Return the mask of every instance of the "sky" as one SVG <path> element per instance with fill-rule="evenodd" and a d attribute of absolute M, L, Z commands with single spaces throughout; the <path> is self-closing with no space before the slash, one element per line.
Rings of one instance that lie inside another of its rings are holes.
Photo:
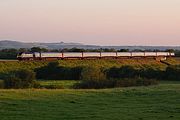
<path fill-rule="evenodd" d="M 174 45 L 172 46 L 180 45 L 180 0 L 0 0 L 0 40 L 14 40 L 26 42 L 72 42 L 95 45 L 139 45 L 156 46 L 160 45 L 164 46 L 169 45 Z"/>

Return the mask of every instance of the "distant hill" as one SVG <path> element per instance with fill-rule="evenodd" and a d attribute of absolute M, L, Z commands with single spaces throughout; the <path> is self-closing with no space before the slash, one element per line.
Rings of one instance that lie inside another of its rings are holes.
<path fill-rule="evenodd" d="M 136 49 L 147 50 L 153 50 L 157 49 L 160 50 L 173 49 L 180 50 L 180 46 L 102 46 L 90 45 L 86 45 L 78 43 L 66 43 L 62 42 L 56 43 L 28 43 L 15 41 L 7 40 L 3 40 L 1 41 L 0 42 L 0 49 L 13 48 L 17 49 L 22 48 L 27 48 L 38 47 L 50 49 L 59 49 L 68 48 L 72 48 L 76 47 L 77 48 L 92 49 L 109 48 L 109 49 L 112 48 L 119 50 L 117 49 L 127 49 L 132 50 Z"/>
<path fill-rule="evenodd" d="M 83 46 L 82 44 L 78 43 L 66 43 L 62 42 L 56 43 L 37 43 L 39 42 L 32 43 L 28 43 L 16 41 L 5 40 L 1 40 L 3 41 L 0 41 L 0 49 L 11 48 L 19 49 L 20 48 L 27 48 L 38 47 L 52 49 L 57 49 L 67 47 L 69 48 L 70 46 L 70 48 L 76 46 Z"/>

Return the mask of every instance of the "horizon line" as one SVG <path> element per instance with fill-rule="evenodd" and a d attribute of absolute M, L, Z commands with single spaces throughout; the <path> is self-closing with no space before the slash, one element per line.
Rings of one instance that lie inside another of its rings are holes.
<path fill-rule="evenodd" d="M 120 46 L 126 46 L 126 47 L 130 46 L 128 47 L 135 46 L 150 47 L 180 47 L 180 45 L 141 45 L 143 44 L 135 45 L 106 45 L 92 44 L 87 44 L 79 42 L 66 42 L 62 41 L 56 42 L 30 42 L 18 40 L 4 39 L 1 40 L 0 38 L 0 42 L 3 41 L 19 42 L 22 43 L 48 43 L 46 44 L 50 43 L 48 44 L 53 43 L 69 43 L 70 44 L 71 43 L 76 44 L 83 45 L 87 46 L 85 45 L 90 46 L 101 46 L 105 47 L 108 46 L 106 47 L 111 46 L 115 46 L 113 47 Z"/>

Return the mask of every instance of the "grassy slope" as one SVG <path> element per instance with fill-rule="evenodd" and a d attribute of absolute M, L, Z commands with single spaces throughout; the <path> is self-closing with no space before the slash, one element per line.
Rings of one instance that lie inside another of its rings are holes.
<path fill-rule="evenodd" d="M 152 67 L 156 68 L 165 69 L 167 67 L 164 63 L 163 65 L 162 63 L 152 59 L 119 59 L 117 60 L 74 60 L 60 61 L 60 63 L 62 66 L 66 66 L 70 67 L 75 66 L 92 66 L 105 67 L 107 68 L 117 66 L 115 67 L 119 67 L 123 65 L 129 65 L 134 66 L 138 68 L 147 67 Z"/>
<path fill-rule="evenodd" d="M 32 69 L 33 71 L 33 69 L 47 65 L 47 62 L 33 61 L 34 62 L 30 61 L 25 62 L 15 61 L 5 61 L 7 62 L 3 61 L 0 61 L 0 72 L 6 72 L 11 70 L 24 69 Z"/>
<path fill-rule="evenodd" d="M 121 59 L 119 60 L 60 60 L 59 63 L 62 66 L 70 67 L 81 66 L 93 66 L 106 67 L 106 68 L 115 66 L 119 67 L 123 65 L 130 65 L 138 67 L 136 68 L 146 67 L 150 67 L 164 69 L 167 67 L 166 65 L 152 59 L 142 60 L 144 59 Z M 48 62 L 46 61 L 29 61 L 25 62 L 13 61 L 9 61 L 3 62 L 5 61 L 0 61 L 0 73 L 7 72 L 11 70 L 15 70 L 24 68 L 29 69 L 35 70 L 33 69 L 40 67 L 47 65 Z M 171 59 L 167 61 L 171 64 L 180 64 L 180 62 L 179 62 L 175 60 Z"/>
<path fill-rule="evenodd" d="M 112 120 L 180 120 L 180 83 L 176 83 L 168 82 L 169 83 L 164 83 L 157 86 L 145 87 L 123 88 L 115 89 L 93 90 L 66 90 L 39 90 L 35 89 L 29 90 L 0 90 L 0 116 L 1 120 L 72 120 L 76 119 L 81 120 L 105 120 L 103 119 Z"/>
<path fill-rule="evenodd" d="M 168 59 L 167 62 L 168 63 L 172 65 L 175 65 L 180 64 L 180 59 L 176 58 L 177 59 Z"/>

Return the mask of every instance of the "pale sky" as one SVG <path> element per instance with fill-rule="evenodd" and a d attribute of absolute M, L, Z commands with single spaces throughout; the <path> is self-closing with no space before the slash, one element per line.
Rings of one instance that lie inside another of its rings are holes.
<path fill-rule="evenodd" d="M 16 40 L 26 42 L 76 42 L 86 44 L 109 45 L 180 45 L 180 0 L 0 0 L 0 40 Z"/>

